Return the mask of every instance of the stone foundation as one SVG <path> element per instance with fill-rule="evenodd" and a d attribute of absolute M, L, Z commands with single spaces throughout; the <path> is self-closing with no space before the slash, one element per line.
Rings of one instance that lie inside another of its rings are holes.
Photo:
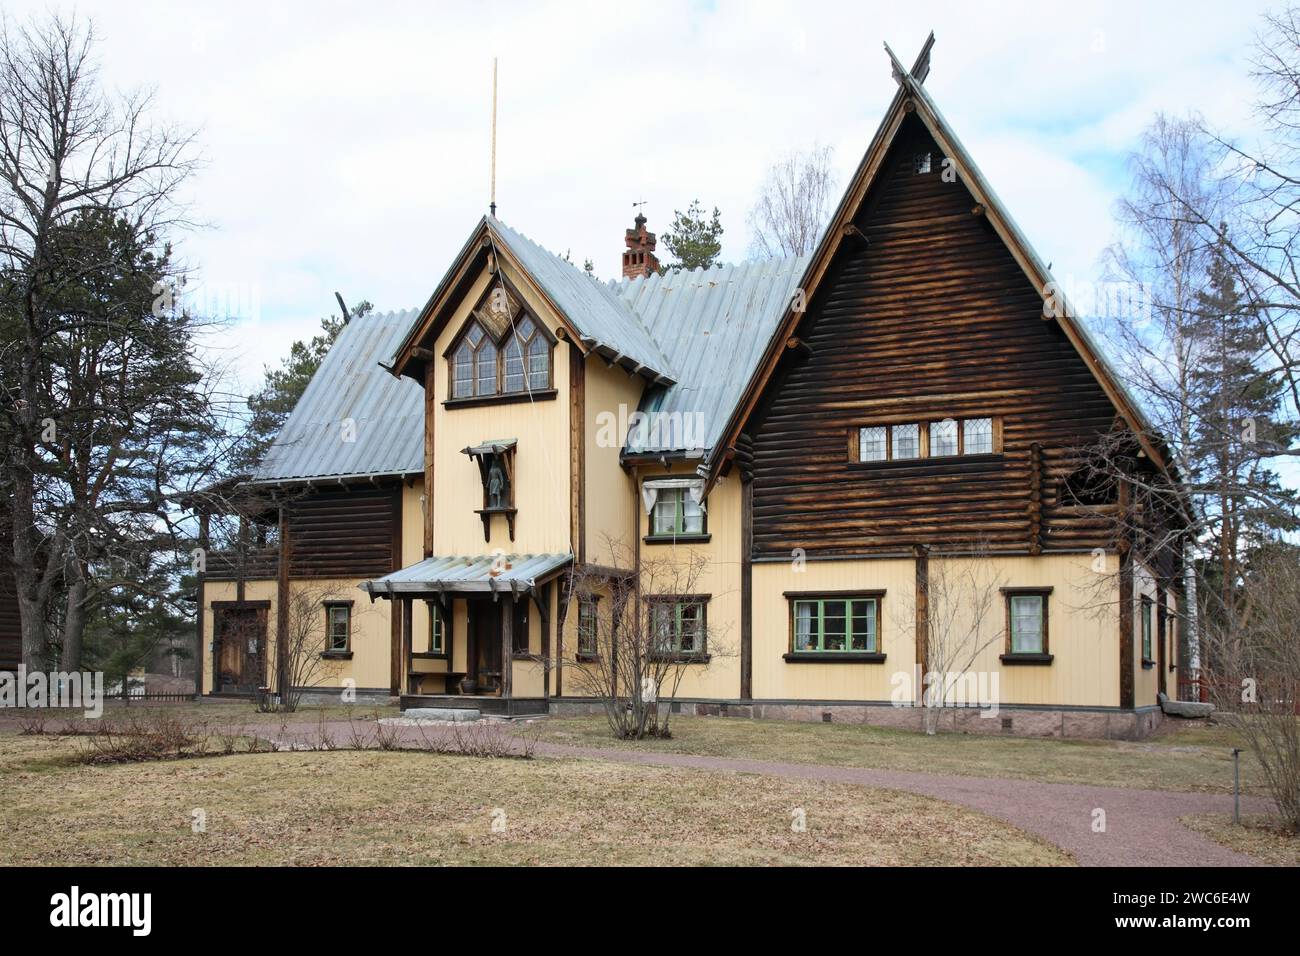
<path fill-rule="evenodd" d="M 999 734 L 1008 736 L 1139 740 L 1148 736 L 1160 725 L 1164 716 L 1156 706 L 1127 710 L 1115 708 L 1058 708 L 1018 705 L 1001 707 L 993 716 L 982 716 L 992 712 L 974 708 L 948 708 L 941 714 L 938 727 L 941 732 Z M 713 716 L 857 724 L 923 731 L 924 709 L 868 702 L 773 702 L 753 701 L 737 702 L 692 700 L 672 702 L 673 712 L 691 716 Z M 602 713 L 602 706 L 595 701 L 579 699 L 551 699 L 549 713 L 559 715 L 582 715 Z"/>

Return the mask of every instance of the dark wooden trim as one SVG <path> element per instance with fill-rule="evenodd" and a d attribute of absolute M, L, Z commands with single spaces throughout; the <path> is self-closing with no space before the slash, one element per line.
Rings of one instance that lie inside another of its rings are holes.
<path fill-rule="evenodd" d="M 711 533 L 691 533 L 693 534 L 667 535 L 646 535 L 641 538 L 642 542 L 648 545 L 664 545 L 708 543 L 711 539 Z"/>
<path fill-rule="evenodd" d="M 753 565 L 752 559 L 753 543 L 753 481 L 742 479 L 741 522 L 741 609 L 740 661 L 741 677 L 740 698 L 746 700 L 753 697 Z"/>
<path fill-rule="evenodd" d="M 1158 598 L 1156 614 L 1156 625 L 1157 659 L 1159 665 L 1158 688 L 1158 693 L 1167 693 L 1166 686 L 1166 659 L 1168 655 L 1167 640 L 1167 620 L 1168 592 L 1165 586 L 1158 585 L 1157 594 Z"/>
<path fill-rule="evenodd" d="M 1000 661 L 1006 665 L 1050 665 L 1055 657 L 1049 653 L 1038 654 L 1028 653 L 1015 654 L 1011 653 L 1005 653 L 1000 656 Z"/>
<path fill-rule="evenodd" d="M 915 587 L 914 596 L 915 618 L 915 661 L 922 675 L 928 672 L 928 633 L 929 629 L 928 612 L 929 545 L 917 545 L 913 549 L 915 565 Z M 924 693 L 921 697 L 924 706 Z"/>
<path fill-rule="evenodd" d="M 853 598 L 883 598 L 886 594 L 886 589 L 824 589 L 820 590 L 800 591 L 785 591 L 782 596 L 788 600 L 838 599 Z"/>
<path fill-rule="evenodd" d="M 270 609 L 272 602 L 268 600 L 215 600 L 210 603 L 210 607 L 215 610 L 220 609 Z"/>
<path fill-rule="evenodd" d="M 526 392 L 519 392 L 503 393 L 487 396 L 464 397 L 456 399 L 446 399 L 441 402 L 443 407 L 450 410 L 461 408 L 555 400 L 558 395 L 558 390 L 554 388 L 548 388 Z"/>
<path fill-rule="evenodd" d="M 545 590 L 546 595 L 545 604 L 540 623 L 541 633 L 541 651 L 543 686 L 543 700 L 550 700 L 550 674 L 552 663 L 551 651 L 552 645 L 552 635 L 559 615 L 553 612 L 557 602 L 553 601 L 555 580 L 542 586 Z M 542 611 L 539 593 L 535 590 L 533 596 Z"/>
<path fill-rule="evenodd" d="M 288 658 L 289 606 L 291 545 L 287 506 L 281 504 L 279 511 L 279 551 L 277 583 L 276 647 L 277 691 L 282 701 L 289 690 Z M 263 667 L 267 666 L 268 654 L 263 654 Z M 349 614 L 349 649 L 351 623 Z M 263 686 L 267 683 L 264 673 Z"/>
<path fill-rule="evenodd" d="M 574 553 L 579 564 L 586 562 L 585 519 L 585 439 L 586 435 L 585 418 L 585 359 L 575 344 L 570 342 L 569 359 L 570 416 L 571 502 L 571 519 L 573 527 Z"/>
<path fill-rule="evenodd" d="M 196 576 L 196 632 L 195 667 L 195 694 L 201 696 L 203 692 L 205 652 L 204 648 L 205 596 L 206 563 L 210 545 L 209 524 L 209 514 L 203 511 L 199 516 L 198 546 L 201 550 L 202 562 Z"/>
<path fill-rule="evenodd" d="M 1133 623 L 1134 607 L 1133 555 L 1126 532 L 1121 532 L 1122 536 L 1119 543 L 1120 555 L 1119 586 L 1119 698 L 1120 708 L 1133 709 L 1135 700 L 1134 647 Z M 1128 482 L 1121 479 L 1119 489 L 1121 514 L 1128 517 L 1130 500 L 1130 487 Z"/>
<path fill-rule="evenodd" d="M 501 645 L 501 697 L 508 698 L 513 696 L 513 662 L 514 658 L 513 641 L 513 625 L 515 600 L 513 595 L 508 594 L 503 597 L 500 615 Z"/>
<path fill-rule="evenodd" d="M 1005 662 L 1009 657 L 1018 660 L 1026 660 L 1037 657 L 1046 657 L 1049 663 L 1051 658 L 1049 639 L 1050 597 L 1054 588 L 1037 586 L 1019 587 L 1010 586 L 999 588 L 1004 598 L 1006 620 L 1004 652 L 1001 656 Z M 1012 618 L 1012 599 L 1017 596 L 1034 596 L 1042 598 L 1042 619 L 1041 623 L 1042 641 L 1042 651 L 1025 653 L 1016 653 L 1013 649 Z"/>
<path fill-rule="evenodd" d="M 354 655 L 351 650 L 343 651 L 327 651 L 322 652 L 319 656 L 323 659 L 330 660 L 352 660 Z"/>
<path fill-rule="evenodd" d="M 426 558 L 433 555 L 434 536 L 434 486 L 435 432 L 436 420 L 435 365 L 431 362 L 426 370 L 425 382 L 424 423 L 423 539 L 423 553 Z M 400 678 L 395 672 L 394 677 L 395 682 Z"/>
<path fill-rule="evenodd" d="M 812 652 L 798 652 L 792 651 L 784 654 L 783 658 L 786 663 L 835 664 L 856 664 L 883 663 L 886 659 L 886 655 L 882 652 L 855 652 L 851 651 L 841 652 L 828 651 Z"/>
<path fill-rule="evenodd" d="M 413 599 L 400 600 L 400 609 L 402 640 L 402 673 L 408 675 L 411 671 L 411 655 L 413 651 Z M 408 691 L 413 690 L 412 683 L 408 676 Z"/>

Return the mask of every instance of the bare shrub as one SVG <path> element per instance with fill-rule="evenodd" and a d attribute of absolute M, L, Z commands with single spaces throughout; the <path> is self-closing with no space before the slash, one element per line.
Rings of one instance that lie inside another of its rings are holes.
<path fill-rule="evenodd" d="M 707 603 L 692 599 L 699 594 L 709 562 L 686 545 L 662 558 L 644 558 L 638 564 L 627 548 L 608 538 L 609 566 L 591 565 L 572 571 L 566 585 L 571 596 L 569 607 L 578 609 L 579 634 L 575 660 L 565 660 L 566 681 L 571 680 L 578 694 L 600 701 L 613 736 L 623 739 L 669 738 L 670 706 L 687 672 L 703 673 L 714 659 L 727 656 L 730 650 L 721 631 L 707 624 Z M 583 604 L 595 609 L 585 614 Z"/>
<path fill-rule="evenodd" d="M 47 733 L 46 726 L 49 718 L 47 714 L 38 710 L 24 713 L 19 716 L 18 721 L 21 736 L 41 736 Z"/>
<path fill-rule="evenodd" d="M 338 748 L 337 738 L 328 728 L 324 711 L 319 714 L 316 737 L 315 750 L 332 751 Z"/>
<path fill-rule="evenodd" d="M 119 723 L 104 721 L 98 733 L 86 737 L 90 745 L 83 753 L 84 762 L 98 764 L 140 762 L 173 759 L 198 755 L 206 751 L 205 728 L 164 711 L 143 716 L 134 715 Z"/>
<path fill-rule="evenodd" d="M 454 722 L 447 726 L 446 733 L 435 734 L 431 737 L 423 726 L 416 724 L 422 743 L 421 749 L 430 752 L 451 755 L 490 758 L 513 758 L 532 759 L 540 731 L 534 727 L 527 728 L 523 733 L 519 733 L 506 724 L 493 721 L 480 720 L 472 722 Z"/>

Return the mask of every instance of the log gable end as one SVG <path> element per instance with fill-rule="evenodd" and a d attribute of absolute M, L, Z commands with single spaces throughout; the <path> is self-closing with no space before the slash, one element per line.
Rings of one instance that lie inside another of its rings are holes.
<path fill-rule="evenodd" d="M 1042 319 L 1043 298 L 989 224 L 988 217 L 958 176 L 947 174 L 944 154 L 915 113 L 905 118 L 867 195 L 849 230 L 796 331 L 805 348 L 789 350 L 744 429 L 754 445 L 754 555 L 787 556 L 798 547 L 810 555 L 898 553 L 918 544 L 983 544 L 996 551 L 1075 550 L 1109 546 L 1107 518 L 1059 499 L 1080 450 L 1114 427 L 1117 410 L 1058 322 Z M 859 463 L 856 438 L 859 427 L 939 421 L 990 417 L 999 433 L 992 453 Z"/>

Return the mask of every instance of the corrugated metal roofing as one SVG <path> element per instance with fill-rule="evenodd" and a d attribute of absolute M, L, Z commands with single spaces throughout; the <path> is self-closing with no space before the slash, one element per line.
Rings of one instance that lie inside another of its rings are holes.
<path fill-rule="evenodd" d="M 432 591 L 496 591 L 527 590 L 544 581 L 572 561 L 572 554 L 540 554 L 508 555 L 500 559 L 495 555 L 467 556 L 434 556 L 374 580 L 364 582 L 358 587 L 371 595 L 425 593 Z M 491 574 L 496 567 L 498 574 Z"/>
<path fill-rule="evenodd" d="M 491 229 L 568 319 L 582 334 L 586 344 L 609 349 L 615 354 L 625 356 L 652 373 L 673 381 L 678 379 L 672 363 L 638 315 L 618 293 L 615 286 L 604 283 L 542 247 L 497 219 L 489 217 L 487 221 Z"/>
<path fill-rule="evenodd" d="M 612 286 L 637 314 L 678 372 L 675 385 L 648 389 L 639 410 L 649 413 L 645 430 L 628 436 L 626 451 L 631 454 L 678 451 L 697 452 L 715 447 L 732 411 L 792 299 L 808 262 L 807 256 L 751 262 L 627 279 Z"/>
<path fill-rule="evenodd" d="M 387 358 L 415 319 L 415 310 L 355 317 L 342 330 L 252 477 L 253 482 L 271 482 L 312 478 L 334 478 L 421 473 L 423 469 L 423 390 L 417 382 L 393 376 L 378 363 Z M 349 419 L 353 427 L 344 428 Z"/>

